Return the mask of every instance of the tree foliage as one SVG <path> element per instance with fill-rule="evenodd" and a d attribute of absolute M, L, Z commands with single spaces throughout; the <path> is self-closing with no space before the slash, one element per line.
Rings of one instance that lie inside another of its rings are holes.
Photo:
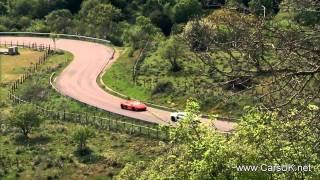
<path fill-rule="evenodd" d="M 72 15 L 70 11 L 66 9 L 60 9 L 62 10 L 57 10 L 52 12 L 45 17 L 48 28 L 50 28 L 51 32 L 60 33 L 67 33 L 72 26 Z"/>
<path fill-rule="evenodd" d="M 180 0 L 182 1 L 178 1 L 178 2 L 173 8 L 173 14 L 174 18 L 177 23 L 186 22 L 190 18 L 196 15 L 201 13 L 201 7 L 200 3 L 196 0 Z"/>
<path fill-rule="evenodd" d="M 124 39 L 128 42 L 133 49 L 140 49 L 145 47 L 147 43 L 152 41 L 161 36 L 159 32 L 161 31 L 153 25 L 150 19 L 143 16 L 139 16 L 136 21 L 136 25 L 133 27 L 127 30 L 124 34 Z"/>
<path fill-rule="evenodd" d="M 35 128 L 41 127 L 40 126 L 43 121 L 43 120 L 34 107 L 30 104 L 23 104 L 16 107 L 11 114 L 8 119 L 9 119 L 9 124 L 14 127 L 19 128 L 22 134 L 26 137 L 28 137 L 29 133 Z"/>
<path fill-rule="evenodd" d="M 80 127 L 74 132 L 73 136 L 73 140 L 77 143 L 79 152 L 80 152 L 84 151 L 87 147 L 86 148 L 87 141 L 95 136 L 95 134 L 93 130 L 91 128 L 87 127 Z"/>
<path fill-rule="evenodd" d="M 182 64 L 178 61 L 185 57 L 183 56 L 186 54 L 187 48 L 183 43 L 178 37 L 172 36 L 171 38 L 164 42 L 160 53 L 162 58 L 169 61 L 171 65 L 171 71 L 176 72 L 180 71 L 182 68 Z"/>
<path fill-rule="evenodd" d="M 260 20 L 248 15 L 231 13 L 227 11 L 221 16 L 210 16 L 206 19 L 190 21 L 190 27 L 185 30 L 185 38 L 190 48 L 198 58 L 200 60 L 224 78 L 218 83 L 212 86 L 235 85 L 243 85 L 242 90 L 250 90 L 259 87 L 264 87 L 267 92 L 258 97 L 264 101 L 266 107 L 283 107 L 287 105 L 301 102 L 301 98 L 306 102 L 311 102 L 319 98 L 318 94 L 319 84 L 320 65 L 318 60 L 320 57 L 318 44 L 320 40 L 316 34 L 320 31 L 312 31 L 306 34 L 299 25 L 293 23 L 285 25 L 274 22 L 271 24 L 266 21 Z"/>
<path fill-rule="evenodd" d="M 244 116 L 241 120 L 233 134 L 226 136 L 216 131 L 211 127 L 200 123 L 199 106 L 195 101 L 189 101 L 186 110 L 187 114 L 186 118 L 178 123 L 176 128 L 173 128 L 170 133 L 171 141 L 169 145 L 170 149 L 163 155 L 152 162 L 143 164 L 139 163 L 136 167 L 130 166 L 130 169 L 126 168 L 120 173 L 118 177 L 124 179 L 138 178 L 141 179 L 285 179 L 316 178 L 320 172 L 319 161 L 319 139 L 317 135 L 319 131 L 319 127 L 312 125 L 319 116 L 319 108 L 313 105 L 309 105 L 310 111 L 303 112 L 309 114 L 308 118 L 301 116 L 300 112 L 295 109 L 288 110 L 286 117 L 281 116 L 278 111 L 268 112 L 263 112 L 257 109 L 248 107 Z M 261 170 L 254 172 L 237 171 L 237 167 L 242 165 L 255 165 L 260 167 L 264 165 L 304 165 L 310 165 L 312 171 L 293 171 L 272 173 Z"/>

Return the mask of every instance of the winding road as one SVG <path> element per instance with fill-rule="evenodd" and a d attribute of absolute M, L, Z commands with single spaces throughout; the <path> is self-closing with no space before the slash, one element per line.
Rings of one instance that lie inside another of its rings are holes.
<path fill-rule="evenodd" d="M 110 62 L 109 60 L 113 53 L 113 49 L 101 44 L 77 40 L 63 39 L 56 40 L 56 48 L 70 52 L 74 55 L 74 59 L 60 75 L 56 79 L 55 84 L 60 93 L 92 106 L 116 113 L 126 116 L 150 122 L 161 124 L 166 124 L 170 123 L 169 117 L 170 112 L 154 108 L 148 107 L 148 111 L 142 112 L 134 112 L 126 110 L 122 110 L 120 107 L 120 103 L 123 99 L 110 94 L 103 90 L 97 83 L 97 78 L 102 71 L 108 69 L 117 58 L 118 54 Z M 25 44 L 32 43 L 42 44 L 54 46 L 52 40 L 48 38 L 28 37 L 20 37 L 0 36 L 0 42 L 11 42 L 15 43 L 19 41 L 19 45 L 24 42 Z M 228 132 L 234 128 L 235 123 L 225 121 L 215 120 L 214 125 L 219 131 Z"/>

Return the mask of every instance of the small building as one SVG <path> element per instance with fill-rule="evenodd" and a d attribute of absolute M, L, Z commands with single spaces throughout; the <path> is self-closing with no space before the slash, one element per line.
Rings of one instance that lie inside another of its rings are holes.
<path fill-rule="evenodd" d="M 16 46 L 11 46 L 13 47 L 9 47 L 8 50 L 8 55 L 18 55 L 19 53 L 18 47 Z"/>

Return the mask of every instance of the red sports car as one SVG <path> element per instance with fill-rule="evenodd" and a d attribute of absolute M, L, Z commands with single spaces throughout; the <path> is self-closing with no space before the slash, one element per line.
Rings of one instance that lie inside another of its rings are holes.
<path fill-rule="evenodd" d="M 135 111 L 145 111 L 147 109 L 146 105 L 138 101 L 134 100 L 128 100 L 126 101 L 121 103 L 121 108 L 124 109 Z"/>

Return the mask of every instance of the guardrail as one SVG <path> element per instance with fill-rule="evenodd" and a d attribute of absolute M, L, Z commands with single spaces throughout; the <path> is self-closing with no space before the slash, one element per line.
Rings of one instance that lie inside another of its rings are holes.
<path fill-rule="evenodd" d="M 90 37 L 86 36 L 79 35 L 61 34 L 54 34 L 60 37 L 59 38 L 75 39 L 82 40 L 87 40 L 97 42 L 102 42 L 108 44 L 110 44 L 110 42 L 109 40 L 105 40 L 97 38 Z M 49 37 L 54 33 L 47 33 L 29 32 L 0 32 L 0 36 L 3 35 L 21 35 L 36 36 Z"/>

